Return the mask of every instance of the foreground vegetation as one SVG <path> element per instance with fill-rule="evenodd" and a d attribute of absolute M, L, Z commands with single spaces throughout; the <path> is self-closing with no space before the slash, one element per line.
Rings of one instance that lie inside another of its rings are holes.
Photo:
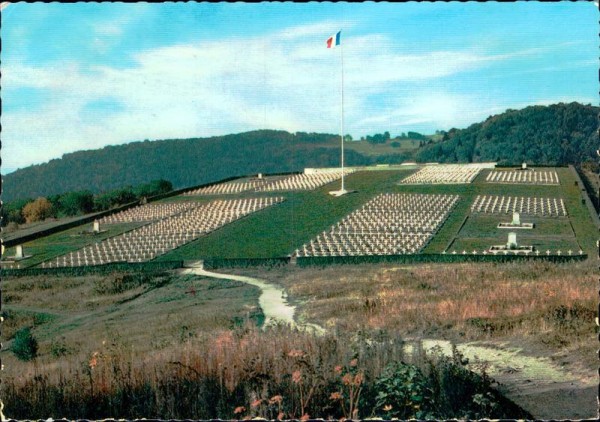
<path fill-rule="evenodd" d="M 329 334 L 318 336 L 280 326 L 261 331 L 256 326 L 248 324 L 233 330 L 218 330 L 188 339 L 177 347 L 141 355 L 135 352 L 129 342 L 119 339 L 104 343 L 82 360 L 64 356 L 57 365 L 33 363 L 24 365 L 20 376 L 5 377 L 2 386 L 2 398 L 7 404 L 5 412 L 14 418 L 36 418 L 57 417 L 98 419 L 116 416 L 128 418 L 148 417 L 152 418 L 237 419 L 259 417 L 268 419 L 359 418 L 369 416 L 430 419 L 434 418 L 531 417 L 491 388 L 491 379 L 470 372 L 466 361 L 456 350 L 450 359 L 439 353 L 426 354 L 420 349 L 405 357 L 402 339 L 382 332 L 353 339 L 346 336 Z"/>
<path fill-rule="evenodd" d="M 33 417 L 103 418 L 107 417 L 200 418 L 238 419 L 258 416 L 271 419 L 311 417 L 456 418 L 512 418 L 531 417 L 499 395 L 485 369 L 475 376 L 458 352 L 444 358 L 440 352 L 426 353 L 418 347 L 410 354 L 405 346 L 414 339 L 446 339 L 456 342 L 497 339 L 527 348 L 528 352 L 557 359 L 565 365 L 591 367 L 596 363 L 592 339 L 595 335 L 595 267 L 589 261 L 572 264 L 529 263 L 429 265 L 400 266 L 388 264 L 301 269 L 296 267 L 239 271 L 284 285 L 291 301 L 298 305 L 297 318 L 327 328 L 324 336 L 281 326 L 262 328 L 257 289 L 237 282 L 221 281 L 174 273 L 72 277 L 35 277 L 3 280 L 3 335 L 9 340 L 0 354 L 6 366 L 1 391 L 7 415 L 18 418 Z M 15 340 L 26 327 L 37 342 L 34 356 L 21 360 L 15 354 Z"/>
<path fill-rule="evenodd" d="M 495 264 L 440 264 L 401 266 L 388 265 L 334 266 L 318 269 L 282 269 L 269 271 L 262 274 L 287 287 L 291 299 L 301 304 L 302 318 L 330 329 L 351 332 L 378 330 L 398 331 L 407 336 L 444 338 L 456 341 L 511 338 L 534 342 L 539 347 L 563 354 L 573 353 L 584 365 L 595 365 L 595 359 L 591 339 L 596 331 L 594 323 L 597 301 L 594 294 L 596 287 L 596 266 L 589 260 L 573 264 L 553 264 L 546 262 L 522 262 Z"/>

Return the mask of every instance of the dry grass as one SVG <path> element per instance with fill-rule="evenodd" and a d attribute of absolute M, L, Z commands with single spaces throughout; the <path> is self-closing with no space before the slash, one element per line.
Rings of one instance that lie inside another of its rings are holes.
<path fill-rule="evenodd" d="M 532 344 L 563 356 L 569 353 L 585 364 L 594 365 L 592 343 L 596 302 L 596 268 L 591 262 L 563 265 L 534 262 L 525 264 L 387 265 L 338 266 L 321 269 L 292 268 L 238 271 L 282 284 L 299 307 L 300 318 L 329 328 L 328 334 L 318 337 L 279 326 L 265 332 L 249 324 L 231 329 L 234 316 L 248 316 L 248 306 L 256 306 L 257 292 L 249 286 L 183 277 L 167 278 L 150 289 L 146 284 L 129 286 L 125 291 L 109 294 L 114 281 L 106 277 L 7 280 L 2 288 L 14 298 L 7 306 L 21 316 L 13 325 L 32 323 L 21 307 L 35 313 L 37 305 L 55 318 L 41 321 L 33 330 L 40 341 L 41 355 L 35 363 L 19 363 L 5 350 L 2 354 L 6 368 L 1 390 L 10 416 L 68 417 L 73 418 L 133 417 L 224 419 L 260 416 L 267 418 L 341 417 L 348 413 L 334 393 L 345 391 L 344 378 L 355 358 L 361 375 L 359 417 L 368 417 L 376 411 L 366 406 L 376 393 L 371 387 L 388 363 L 404 359 L 401 338 L 412 337 L 446 338 L 451 340 L 516 338 L 522 344 Z M 60 349 L 52 342 L 64 344 L 68 352 L 57 358 L 51 352 Z M 196 295 L 186 293 L 193 285 Z"/>
<path fill-rule="evenodd" d="M 575 264 L 555 264 L 540 262 L 497 264 L 476 264 L 396 266 L 390 265 L 342 266 L 319 269 L 274 271 L 265 275 L 287 287 L 290 299 L 300 304 L 302 317 L 308 321 L 341 331 L 382 330 L 400 332 L 406 336 L 441 337 L 459 341 L 509 337 L 533 340 L 556 351 L 574 350 L 586 344 L 591 344 L 595 329 L 597 279 L 595 265 L 590 260 Z"/>
<path fill-rule="evenodd" d="M 377 391 L 374 386 L 388 364 L 407 360 L 403 353 L 403 342 L 397 337 L 381 336 L 375 341 L 365 341 L 366 337 L 330 334 L 319 336 L 281 326 L 262 331 L 254 325 L 246 325 L 233 330 L 219 330 L 190 339 L 178 347 L 143 354 L 130 347 L 126 341 L 119 339 L 104 343 L 94 351 L 64 358 L 60 362 L 44 360 L 22 365 L 22 371 L 17 375 L 3 378 L 2 395 L 7 405 L 4 412 L 15 418 L 32 418 L 57 417 L 97 419 L 114 417 L 139 418 L 245 419 L 259 417 L 267 419 L 354 418 L 381 415 L 383 410 L 375 407 Z M 431 413 L 431 417 L 496 416 L 528 416 L 514 405 L 508 410 L 501 406 L 492 412 L 476 403 L 473 396 L 489 392 L 489 385 L 464 369 L 460 363 L 439 357 L 423 361 L 425 355 L 422 351 L 413 355 L 414 362 L 428 368 L 431 391 L 438 403 L 445 403 L 454 394 L 460 404 L 450 411 L 446 406 Z M 446 380 L 445 387 L 434 392 L 435 380 Z M 498 396 L 493 396 L 499 403 L 511 405 Z M 463 389 L 455 389 L 456 381 Z"/>
<path fill-rule="evenodd" d="M 47 278 L 38 277 L 3 280 L 3 296 L 12 296 L 12 300 L 4 305 L 2 310 L 5 320 L 2 333 L 5 347 L 1 353 L 7 376 L 17 375 L 23 368 L 10 351 L 12 335 L 19 329 L 28 325 L 39 343 L 40 360 L 55 361 L 63 355 L 72 356 L 90 353 L 99 348 L 101 344 L 120 338 L 125 339 L 128 346 L 141 353 L 177 346 L 201 333 L 236 326 L 248 319 L 261 323 L 263 317 L 258 304 L 259 289 L 234 281 L 214 281 L 191 275 L 160 274 L 150 279 L 133 280 L 123 286 L 123 275 L 115 274 L 104 276 L 66 277 Z"/>
<path fill-rule="evenodd" d="M 402 341 L 388 338 L 387 347 L 371 348 L 358 341 L 346 341 L 333 335 L 318 337 L 284 327 L 274 327 L 265 332 L 251 324 L 232 330 L 218 330 L 189 339 L 178 347 L 167 348 L 149 353 L 139 353 L 126 339 L 120 338 L 105 342 L 95 350 L 66 357 L 60 360 L 43 359 L 21 365 L 20 373 L 3 378 L 3 396 L 8 404 L 6 412 L 12 416 L 43 416 L 37 410 L 51 411 L 52 416 L 99 418 L 114 416 L 106 411 L 115 410 L 119 416 L 138 417 L 158 417 L 239 418 L 243 416 L 294 418 L 326 412 L 337 417 L 340 410 L 328 399 L 331 393 L 342 387 L 343 368 L 359 367 L 366 380 L 371 381 L 380 374 L 387 363 L 402 359 Z M 121 395 L 125 390 L 145 404 L 143 408 L 136 408 Z M 64 407 L 65 414 L 55 414 L 59 405 Z M 98 411 L 94 411 L 91 402 L 98 400 Z M 237 407 L 245 407 L 245 412 L 233 413 Z M 186 396 L 193 393 L 196 401 Z M 270 400 L 279 395 L 283 400 Z"/>

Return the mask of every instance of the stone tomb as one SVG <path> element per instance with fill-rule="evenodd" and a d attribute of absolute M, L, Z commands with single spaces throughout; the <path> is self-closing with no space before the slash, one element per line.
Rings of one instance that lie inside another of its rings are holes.
<path fill-rule="evenodd" d="M 100 224 L 99 220 L 94 220 L 93 223 L 91 230 L 90 229 L 80 232 L 79 231 L 79 235 L 87 236 L 90 235 L 96 235 L 107 232 L 107 230 L 101 230 L 100 228 Z"/>
<path fill-rule="evenodd" d="M 517 212 L 513 212 L 513 217 L 512 222 L 508 223 L 504 222 L 505 223 L 499 223 L 497 227 L 497 228 L 502 229 L 533 229 L 535 224 L 531 223 L 527 223 L 521 222 L 520 218 L 520 214 Z"/>
<path fill-rule="evenodd" d="M 22 245 L 17 245 L 15 249 L 15 254 L 16 255 L 12 256 L 3 257 L 2 261 L 5 262 L 15 262 L 27 259 L 33 256 L 34 255 L 26 255 L 24 249 Z M 4 254 L 4 247 L 2 251 Z"/>
<path fill-rule="evenodd" d="M 519 245 L 517 242 L 517 234 L 514 232 L 510 232 L 508 235 L 508 240 L 506 244 L 502 245 L 494 245 L 489 248 L 488 252 L 495 253 L 505 251 L 509 251 L 515 253 L 523 252 L 525 253 L 529 253 L 534 251 L 534 247 L 532 246 Z"/>

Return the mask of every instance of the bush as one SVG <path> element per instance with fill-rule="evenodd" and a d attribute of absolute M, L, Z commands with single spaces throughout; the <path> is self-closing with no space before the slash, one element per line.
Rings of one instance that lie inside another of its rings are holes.
<path fill-rule="evenodd" d="M 69 354 L 69 350 L 65 342 L 65 338 L 63 337 L 62 336 L 61 340 L 53 340 L 51 344 L 51 352 L 52 356 L 57 357 L 65 356 Z"/>
<path fill-rule="evenodd" d="M 430 412 L 433 408 L 434 402 L 432 389 L 428 385 L 429 383 L 427 378 L 418 367 L 402 362 L 393 362 L 386 367 L 383 373 L 376 381 L 376 389 L 378 392 L 376 399 L 376 410 L 378 414 L 383 410 L 385 419 L 399 418 L 400 419 L 427 419 L 432 418 Z"/>
<path fill-rule="evenodd" d="M 11 349 L 18 359 L 25 361 L 29 361 L 37 357 L 38 345 L 37 341 L 32 334 L 29 327 L 25 327 L 17 332 L 15 335 Z"/>
<path fill-rule="evenodd" d="M 52 215 L 52 205 L 48 199 L 41 197 L 36 199 L 36 200 L 25 205 L 22 210 L 22 214 L 28 224 L 37 221 L 42 221 Z"/>

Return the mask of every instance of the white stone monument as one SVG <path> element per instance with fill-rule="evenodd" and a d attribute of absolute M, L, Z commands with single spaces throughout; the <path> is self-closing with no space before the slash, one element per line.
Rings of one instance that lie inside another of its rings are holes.
<path fill-rule="evenodd" d="M 522 165 L 522 170 L 527 170 L 527 166 L 526 162 L 523 162 Z"/>
<path fill-rule="evenodd" d="M 258 173 L 258 177 L 257 175 L 258 179 L 262 179 L 263 177 L 262 173 Z"/>
<path fill-rule="evenodd" d="M 23 246 L 21 245 L 17 245 L 16 248 L 15 259 L 23 259 L 24 257 L 24 253 Z"/>
<path fill-rule="evenodd" d="M 515 248 L 518 246 L 517 243 L 517 236 L 515 232 L 511 232 L 508 235 L 507 249 Z"/>
<path fill-rule="evenodd" d="M 93 233 L 99 233 L 100 231 L 100 227 L 99 222 L 98 220 L 94 220 L 93 225 Z"/>
<path fill-rule="evenodd" d="M 520 218 L 520 214 L 517 212 L 513 212 L 513 219 L 511 224 L 514 225 L 518 226 L 521 225 Z"/>

